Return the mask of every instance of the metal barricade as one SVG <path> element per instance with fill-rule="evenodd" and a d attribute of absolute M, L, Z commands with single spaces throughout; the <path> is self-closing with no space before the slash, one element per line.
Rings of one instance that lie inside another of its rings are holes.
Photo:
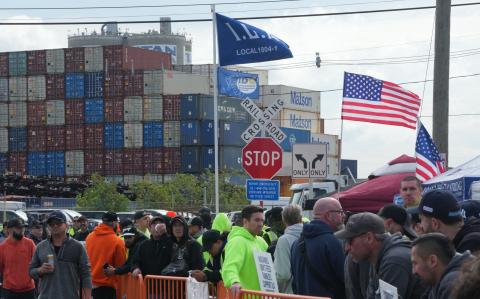
<path fill-rule="evenodd" d="M 119 279 L 117 287 L 117 298 L 136 299 L 145 299 L 145 289 L 144 280 L 141 274 L 135 279 L 130 273 L 127 275 L 123 275 L 119 276 Z"/>
<path fill-rule="evenodd" d="M 294 295 L 289 294 L 273 293 L 269 292 L 257 291 L 247 290 L 241 289 L 240 294 L 237 298 L 238 299 L 328 299 L 330 298 L 322 297 L 314 297 L 310 296 Z M 234 297 L 230 297 L 228 298 L 232 298 Z"/>
<path fill-rule="evenodd" d="M 145 298 L 150 299 L 182 299 L 186 298 L 186 282 L 187 278 L 183 277 L 163 276 L 147 275 L 145 279 L 146 294 Z"/>

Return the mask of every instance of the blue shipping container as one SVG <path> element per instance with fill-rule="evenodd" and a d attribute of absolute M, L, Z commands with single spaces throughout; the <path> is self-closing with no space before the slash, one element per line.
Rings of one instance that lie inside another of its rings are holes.
<path fill-rule="evenodd" d="M 200 121 L 181 121 L 181 145 L 213 145 L 214 141 L 214 125 L 213 121 L 209 120 L 204 120 Z"/>
<path fill-rule="evenodd" d="M 352 174 L 354 178 L 357 178 L 357 167 L 358 161 L 356 160 L 345 159 L 341 159 L 341 170 L 340 168 L 341 174 L 348 175 L 350 174 L 347 169 L 348 166 L 348 168 Z"/>
<path fill-rule="evenodd" d="M 27 73 L 27 56 L 26 52 L 10 52 L 8 53 L 9 65 L 9 75 L 12 76 L 19 76 L 26 75 Z"/>
<path fill-rule="evenodd" d="M 162 147 L 163 145 L 163 123 L 159 122 L 145 122 L 143 126 L 144 128 L 143 132 L 144 136 L 143 137 L 144 147 L 147 148 L 151 148 Z"/>
<path fill-rule="evenodd" d="M 30 152 L 28 155 L 27 167 L 27 171 L 29 175 L 36 176 L 41 176 L 46 175 L 46 156 L 45 152 Z"/>
<path fill-rule="evenodd" d="M 65 153 L 63 152 L 47 152 L 46 155 L 46 174 L 50 176 L 65 176 Z"/>
<path fill-rule="evenodd" d="M 91 124 L 100 123 L 104 121 L 104 108 L 103 99 L 97 99 L 99 98 L 95 99 L 86 99 L 85 102 L 85 123 L 87 124 Z"/>
<path fill-rule="evenodd" d="M 242 170 L 242 147 L 224 146 L 226 147 L 220 147 L 220 169 L 229 170 Z"/>
<path fill-rule="evenodd" d="M 214 170 L 215 157 L 214 152 L 214 147 L 209 146 L 207 147 L 201 147 L 201 153 L 200 168 L 201 170 L 206 169 Z"/>
<path fill-rule="evenodd" d="M 84 97 L 85 86 L 84 81 L 84 74 L 82 73 L 67 73 L 65 76 L 65 96 L 67 99 L 72 98 L 80 98 Z"/>
<path fill-rule="evenodd" d="M 286 135 L 285 139 L 280 145 L 284 152 L 291 152 L 292 150 L 292 145 L 296 143 L 310 143 L 311 132 L 307 130 L 294 129 L 290 128 L 280 127 L 280 130 Z"/>
<path fill-rule="evenodd" d="M 213 107 L 213 97 L 206 95 L 194 94 L 181 95 L 181 103 L 180 114 L 181 120 L 194 120 L 209 119 L 213 119 L 214 110 Z"/>
<path fill-rule="evenodd" d="M 2 174 L 6 172 L 8 165 L 8 158 L 6 154 L 0 154 L 0 174 Z"/>
<path fill-rule="evenodd" d="M 104 76 L 102 72 L 95 72 L 93 73 L 85 73 L 85 97 L 90 98 L 94 98 L 103 97 L 104 93 L 103 83 L 104 81 Z"/>
<path fill-rule="evenodd" d="M 123 148 L 124 144 L 124 127 L 123 123 L 105 123 L 104 132 L 104 140 L 105 148 L 114 149 L 116 149 Z"/>
<path fill-rule="evenodd" d="M 26 151 L 27 145 L 27 129 L 22 127 L 23 128 L 9 128 L 8 133 L 9 147 L 9 151 L 12 152 L 21 152 Z"/>
<path fill-rule="evenodd" d="M 188 173 L 198 173 L 200 170 L 200 147 L 196 146 L 191 146 L 193 147 L 182 147 L 181 150 L 181 172 Z"/>
<path fill-rule="evenodd" d="M 241 122 L 237 122 L 221 121 L 219 124 L 219 144 L 226 146 L 243 146 L 246 144 L 241 137 L 241 134 L 249 127 L 250 123 Z"/>

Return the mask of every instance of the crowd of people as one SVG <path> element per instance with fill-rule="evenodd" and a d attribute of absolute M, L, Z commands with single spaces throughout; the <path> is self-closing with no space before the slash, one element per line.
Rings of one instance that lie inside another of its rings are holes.
<path fill-rule="evenodd" d="M 133 219 L 120 222 L 115 212 L 104 212 L 100 224 L 90 232 L 85 217 L 76 218 L 70 228 L 64 214 L 58 210 L 49 214 L 44 224 L 34 220 L 26 226 L 22 219 L 12 219 L 5 223 L 0 236 L 0 271 L 3 281 L 2 298 L 74 299 L 78 298 L 115 299 L 120 275 L 131 273 L 134 277 L 152 275 L 192 277 L 199 281 L 215 283 L 222 281 L 235 297 L 241 289 L 262 290 L 261 281 L 258 276 L 254 252 L 269 252 L 272 258 L 279 292 L 283 293 L 334 298 L 364 299 L 385 298 L 383 292 L 392 292 L 383 285 L 394 287 L 400 298 L 448 299 L 480 298 L 480 258 L 475 256 L 480 253 L 480 219 L 469 216 L 450 192 L 436 190 L 422 194 L 420 182 L 413 177 L 407 177 L 401 182 L 400 193 L 404 203 L 386 205 L 377 214 L 366 212 L 350 215 L 345 212 L 337 199 L 328 197 L 317 200 L 313 208 L 313 220 L 302 218 L 302 208 L 296 205 L 274 208 L 266 212 L 259 206 L 247 206 L 242 209 L 240 219 L 233 225 L 225 213 L 213 216 L 207 208 L 202 208 L 196 217 L 187 220 L 181 216 L 151 215 L 145 211 L 137 211 Z"/>

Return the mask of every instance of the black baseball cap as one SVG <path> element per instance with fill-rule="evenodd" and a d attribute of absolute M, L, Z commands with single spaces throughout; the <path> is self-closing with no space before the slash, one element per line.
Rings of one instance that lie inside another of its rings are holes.
<path fill-rule="evenodd" d="M 390 204 L 383 207 L 378 214 L 381 217 L 385 219 L 391 219 L 397 224 L 401 226 L 404 230 L 406 235 L 410 238 L 416 238 L 416 232 L 412 229 L 411 224 L 411 216 L 407 213 L 406 209 L 401 206 L 394 204 Z"/>
<path fill-rule="evenodd" d="M 218 230 L 210 230 L 205 232 L 204 232 L 202 236 L 202 245 L 203 251 L 209 251 L 214 243 L 219 240 L 220 240 L 222 236 Z"/>
<path fill-rule="evenodd" d="M 135 221 L 140 219 L 146 216 L 148 216 L 152 214 L 148 212 L 143 210 L 139 210 L 141 211 L 136 211 L 134 215 L 134 219 Z"/>
<path fill-rule="evenodd" d="M 348 240 L 366 233 L 371 232 L 377 234 L 382 234 L 386 233 L 383 221 L 381 217 L 375 214 L 369 212 L 365 212 L 352 215 L 347 222 L 344 229 L 339 231 L 334 234 L 339 239 L 344 239 Z"/>
<path fill-rule="evenodd" d="M 14 219 L 10 219 L 7 223 L 7 228 L 24 228 L 26 226 L 24 221 L 20 218 L 12 218 Z"/>
<path fill-rule="evenodd" d="M 155 216 L 151 219 L 150 224 L 150 225 L 154 223 L 159 221 L 163 223 L 167 224 L 168 222 L 165 216 L 161 215 L 157 215 L 159 216 Z"/>
<path fill-rule="evenodd" d="M 467 219 L 471 217 L 480 218 L 480 202 L 476 200 L 467 200 L 460 203 L 462 210 L 464 211 L 464 215 L 462 216 Z"/>
<path fill-rule="evenodd" d="M 41 228 L 43 227 L 42 223 L 37 220 L 32 220 L 29 225 L 30 228 Z"/>
<path fill-rule="evenodd" d="M 127 227 L 124 229 L 122 231 L 123 236 L 127 237 L 130 236 L 134 236 L 138 234 L 138 232 L 136 228 L 132 226 L 131 227 Z"/>
<path fill-rule="evenodd" d="M 189 226 L 197 226 L 202 227 L 204 226 L 203 221 L 200 217 L 193 217 L 188 223 Z"/>
<path fill-rule="evenodd" d="M 50 213 L 47 219 L 47 224 L 54 220 L 60 221 L 64 223 L 68 222 L 67 221 L 66 216 L 61 211 L 57 210 Z"/>
<path fill-rule="evenodd" d="M 114 212 L 105 212 L 102 216 L 102 221 L 107 222 L 111 222 L 118 221 L 118 215 Z"/>
<path fill-rule="evenodd" d="M 423 196 L 419 205 L 419 213 L 422 215 L 435 218 L 441 221 L 446 224 L 451 224 L 455 223 L 460 222 L 463 218 L 462 210 L 457 200 L 454 195 L 450 192 L 443 190 L 434 190 L 427 193 Z"/>

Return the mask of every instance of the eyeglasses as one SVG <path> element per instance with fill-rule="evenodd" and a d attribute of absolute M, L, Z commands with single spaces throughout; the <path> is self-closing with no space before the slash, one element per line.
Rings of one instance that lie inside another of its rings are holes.
<path fill-rule="evenodd" d="M 343 210 L 330 210 L 326 212 L 329 213 L 338 213 L 342 215 L 344 215 L 347 213 Z"/>

